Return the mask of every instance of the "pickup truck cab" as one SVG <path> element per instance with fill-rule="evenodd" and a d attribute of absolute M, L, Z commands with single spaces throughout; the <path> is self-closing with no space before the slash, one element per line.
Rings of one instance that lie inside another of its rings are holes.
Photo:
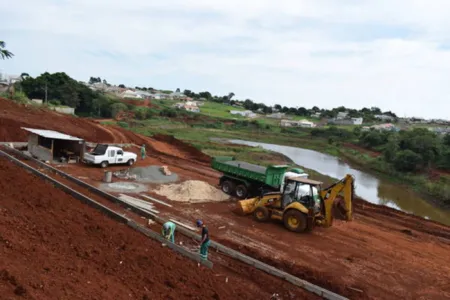
<path fill-rule="evenodd" d="M 102 144 L 98 144 L 91 153 L 85 153 L 83 158 L 84 162 L 88 164 L 99 165 L 103 168 L 105 168 L 109 165 L 114 164 L 126 164 L 130 166 L 134 164 L 137 160 L 137 156 L 135 153 L 123 151 L 123 149 L 119 147 Z"/>

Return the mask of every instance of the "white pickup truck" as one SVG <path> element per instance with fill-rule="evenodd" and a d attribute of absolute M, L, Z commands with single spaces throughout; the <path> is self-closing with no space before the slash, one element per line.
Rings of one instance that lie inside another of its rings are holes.
<path fill-rule="evenodd" d="M 88 164 L 99 165 L 104 168 L 111 164 L 127 164 L 130 166 L 134 164 L 137 160 L 137 156 L 135 153 L 123 151 L 123 149 L 118 147 L 102 144 L 98 144 L 91 153 L 85 153 L 83 158 L 84 162 Z"/>

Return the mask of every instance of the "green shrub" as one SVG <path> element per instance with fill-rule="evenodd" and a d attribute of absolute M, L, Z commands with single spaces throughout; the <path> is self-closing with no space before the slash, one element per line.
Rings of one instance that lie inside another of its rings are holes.
<path fill-rule="evenodd" d="M 118 102 L 119 103 L 114 103 L 110 105 L 110 112 L 112 117 L 114 117 L 119 113 L 124 111 L 128 111 L 128 109 L 126 105 L 122 103 Z"/>
<path fill-rule="evenodd" d="M 49 100 L 49 103 L 52 105 L 56 106 L 60 106 L 61 104 L 62 103 L 58 100 Z"/>
<path fill-rule="evenodd" d="M 123 121 L 121 121 L 117 122 L 118 125 L 123 128 L 129 128 L 129 124 L 128 123 Z"/>
<path fill-rule="evenodd" d="M 393 162 L 395 169 L 396 169 L 403 172 L 413 172 L 417 170 L 419 166 L 422 162 L 422 157 L 418 154 L 410 150 L 402 150 L 397 153 L 395 157 Z"/>

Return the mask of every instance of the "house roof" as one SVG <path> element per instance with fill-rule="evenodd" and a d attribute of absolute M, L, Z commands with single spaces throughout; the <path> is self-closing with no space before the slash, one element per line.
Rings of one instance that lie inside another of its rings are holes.
<path fill-rule="evenodd" d="M 29 128 L 21 127 L 22 129 L 35 134 L 46 138 L 63 140 L 82 141 L 84 140 L 82 139 L 65 134 L 56 131 L 50 130 L 35 129 Z"/>

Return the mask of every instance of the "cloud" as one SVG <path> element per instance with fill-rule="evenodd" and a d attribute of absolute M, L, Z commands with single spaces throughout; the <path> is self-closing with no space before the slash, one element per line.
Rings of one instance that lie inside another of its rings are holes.
<path fill-rule="evenodd" d="M 249 98 L 259 102 L 292 106 L 316 106 L 328 108 L 342 105 L 357 108 L 376 106 L 402 115 L 446 118 L 450 108 L 448 76 L 450 65 L 450 1 L 436 0 L 431 5 L 419 0 L 339 0 L 258 0 L 239 1 L 173 0 L 164 1 L 72 0 L 44 0 L 40 1 L 23 0 L 12 2 L 2 8 L 2 24 L 0 36 L 15 55 L 13 59 L 1 62 L 0 68 L 11 75 L 27 72 L 35 76 L 45 71 L 64 71 L 79 80 L 86 80 L 91 76 L 99 76 L 117 84 L 174 89 L 208 90 L 214 94 L 226 94 L 233 91 L 238 98 Z"/>

